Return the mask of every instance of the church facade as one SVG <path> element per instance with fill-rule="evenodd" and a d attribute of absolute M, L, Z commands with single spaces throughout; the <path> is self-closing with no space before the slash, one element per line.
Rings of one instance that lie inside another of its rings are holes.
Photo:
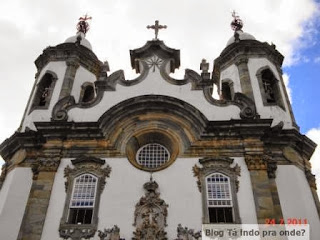
<path fill-rule="evenodd" d="M 215 59 L 213 71 L 209 73 L 209 65 L 204 59 L 200 65 L 200 73 L 186 68 L 184 79 L 176 79 L 170 76 L 180 65 L 180 51 L 169 47 L 157 38 L 158 31 L 162 26 L 157 23 L 150 27 L 156 30 L 155 39 L 149 41 L 142 47 L 130 51 L 131 66 L 140 76 L 129 81 L 122 70 L 109 74 L 108 62 L 101 62 L 92 51 L 91 45 L 85 37 L 87 29 L 86 18 L 79 22 L 77 35 L 56 46 L 46 48 L 35 62 L 37 69 L 36 80 L 19 130 L 0 145 L 0 152 L 5 162 L 0 180 L 0 238 L 8 240 L 105 239 L 198 239 L 202 224 L 213 223 L 262 224 L 269 220 L 277 222 L 293 219 L 301 220 L 310 224 L 311 239 L 316 240 L 320 233 L 320 206 L 314 177 L 309 160 L 316 146 L 312 141 L 299 132 L 283 82 L 281 69 L 283 58 L 274 45 L 258 41 L 251 35 L 242 31 L 241 22 L 235 17 L 235 32 L 219 56 Z M 220 100 L 212 97 L 214 83 L 218 88 Z"/>

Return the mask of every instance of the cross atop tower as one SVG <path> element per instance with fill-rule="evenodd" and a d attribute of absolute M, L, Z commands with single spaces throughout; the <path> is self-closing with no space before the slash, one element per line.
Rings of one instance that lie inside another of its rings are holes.
<path fill-rule="evenodd" d="M 158 35 L 159 29 L 165 29 L 168 27 L 165 25 L 159 25 L 159 21 L 157 19 L 155 22 L 155 25 L 150 25 L 152 26 L 148 25 L 147 28 L 150 29 L 154 29 L 155 33 L 155 39 L 153 40 L 158 40 Z"/>
<path fill-rule="evenodd" d="M 88 32 L 89 28 L 89 23 L 87 21 L 92 19 L 92 17 L 91 17 L 86 14 L 85 16 L 79 18 L 79 23 L 78 21 L 77 28 L 78 32 L 81 32 L 85 34 Z"/>
<path fill-rule="evenodd" d="M 232 12 L 233 21 L 231 22 L 231 26 L 232 30 L 236 31 L 235 32 L 242 29 L 243 25 L 243 22 L 242 21 L 235 11 Z"/>

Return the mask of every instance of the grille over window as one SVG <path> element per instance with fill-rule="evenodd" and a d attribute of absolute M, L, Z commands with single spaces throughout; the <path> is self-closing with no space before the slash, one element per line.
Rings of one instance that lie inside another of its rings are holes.
<path fill-rule="evenodd" d="M 230 191 L 230 185 L 229 178 L 226 176 L 222 174 L 218 173 L 215 173 L 207 177 L 207 190 L 208 202 L 208 206 L 222 207 L 227 206 L 232 206 L 232 197 Z"/>
<path fill-rule="evenodd" d="M 170 154 L 169 152 L 163 145 L 155 143 L 151 143 L 153 144 L 147 144 L 140 148 L 137 153 L 136 156 L 137 163 L 143 166 L 148 168 L 153 169 L 157 168 L 165 164 L 170 158 Z"/>

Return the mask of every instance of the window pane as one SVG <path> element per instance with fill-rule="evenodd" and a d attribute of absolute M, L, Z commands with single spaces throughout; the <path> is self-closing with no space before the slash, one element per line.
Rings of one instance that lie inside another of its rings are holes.
<path fill-rule="evenodd" d="M 232 197 L 230 191 L 230 185 L 229 178 L 226 176 L 222 174 L 218 173 L 214 173 L 206 178 L 207 188 L 207 196 L 208 206 L 232 206 Z"/>
<path fill-rule="evenodd" d="M 94 176 L 90 174 L 83 174 L 75 179 L 74 188 L 73 187 L 73 192 L 70 203 L 70 208 L 77 207 L 94 207 L 96 189 L 97 183 L 97 178 Z"/>
<path fill-rule="evenodd" d="M 170 154 L 168 150 L 163 146 L 159 144 L 155 143 L 151 144 L 149 144 L 145 145 L 138 150 L 136 158 L 138 163 L 143 166 L 150 168 L 156 168 L 166 163 L 170 158 Z"/>

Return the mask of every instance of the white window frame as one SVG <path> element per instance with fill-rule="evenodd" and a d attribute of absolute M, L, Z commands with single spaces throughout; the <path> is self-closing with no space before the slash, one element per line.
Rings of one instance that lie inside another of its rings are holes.
<path fill-rule="evenodd" d="M 166 164 L 170 159 L 170 153 L 166 147 L 160 144 L 156 143 L 150 143 L 143 146 L 137 151 L 136 156 L 136 160 L 138 164 L 149 169 L 156 169 Z M 140 153 L 146 150 L 146 148 L 148 152 L 144 154 L 151 153 L 151 158 L 147 156 L 144 157 L 144 159 L 141 159 Z M 157 155 L 159 150 L 160 150 L 166 153 L 167 157 L 163 156 L 161 156 Z M 149 148 L 152 147 L 151 149 L 147 149 L 148 147 Z M 159 149 L 154 149 L 157 148 Z"/>

